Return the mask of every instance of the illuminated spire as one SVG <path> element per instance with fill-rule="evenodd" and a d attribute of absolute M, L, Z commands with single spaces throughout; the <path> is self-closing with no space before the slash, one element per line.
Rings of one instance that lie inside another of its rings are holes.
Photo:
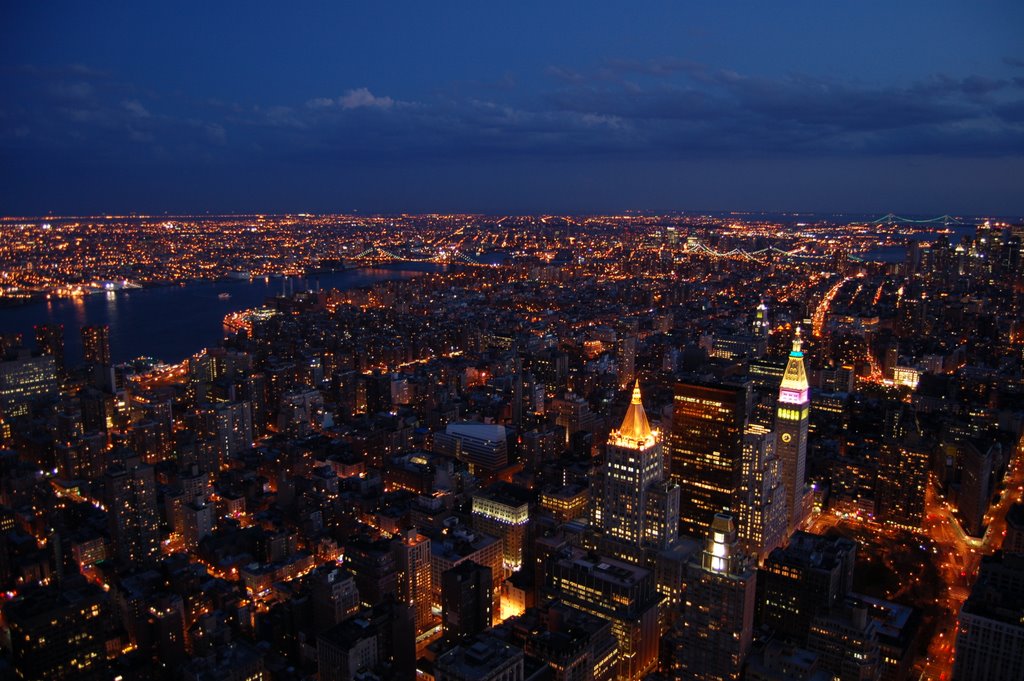
<path fill-rule="evenodd" d="M 639 380 L 637 380 L 634 387 L 631 402 L 620 428 L 612 434 L 613 438 L 620 441 L 626 440 L 643 444 L 647 442 L 653 435 L 642 404 Z"/>
<path fill-rule="evenodd" d="M 798 325 L 793 342 L 793 348 L 790 354 L 783 376 L 780 388 L 780 401 L 790 403 L 803 403 L 807 401 L 809 384 L 803 360 L 802 343 L 800 329 Z"/>

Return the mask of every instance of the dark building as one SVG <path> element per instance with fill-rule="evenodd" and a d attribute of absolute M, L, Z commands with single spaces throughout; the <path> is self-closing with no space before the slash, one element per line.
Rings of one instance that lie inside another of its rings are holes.
<path fill-rule="evenodd" d="M 681 621 L 682 631 L 673 671 L 673 678 L 698 681 L 738 680 L 752 642 L 755 602 L 756 575 L 747 556 L 742 552 L 733 517 L 718 513 L 708 528 L 704 549 L 688 567 L 685 583 L 685 604 Z"/>
<path fill-rule="evenodd" d="M 65 372 L 65 345 L 63 324 L 42 324 L 34 327 L 36 344 L 41 354 L 54 357 L 57 372 L 59 376 L 63 376 Z"/>
<path fill-rule="evenodd" d="M 1024 555 L 998 553 L 982 559 L 978 580 L 961 610 L 957 635 L 953 678 L 957 681 L 1008 681 L 1021 679 L 1024 672 Z"/>
<path fill-rule="evenodd" d="M 758 622 L 775 632 L 779 636 L 801 644 L 805 641 L 811 624 L 815 617 L 839 605 L 851 591 L 856 551 L 856 545 L 853 541 L 839 537 L 827 537 L 799 531 L 792 535 L 787 546 L 774 549 L 765 561 L 758 574 Z"/>
<path fill-rule="evenodd" d="M 490 568 L 471 561 L 465 561 L 442 573 L 441 591 L 443 636 L 447 644 L 452 644 L 469 639 L 491 626 L 493 597 L 492 590 L 492 572 Z"/>
<path fill-rule="evenodd" d="M 680 486 L 680 520 L 682 532 L 692 537 L 702 537 L 717 513 L 731 508 L 741 483 L 744 433 L 750 398 L 749 387 L 744 385 L 688 383 L 678 383 L 675 390 L 673 428 L 670 444 L 670 479 Z"/>
<path fill-rule="evenodd" d="M 84 361 L 91 365 L 108 366 L 112 365 L 111 356 L 109 330 L 109 325 L 90 325 L 82 327 L 81 333 L 84 357 Z"/>
<path fill-rule="evenodd" d="M 71 678 L 101 679 L 106 663 L 106 637 L 109 617 L 107 596 L 99 587 L 82 582 L 79 586 L 61 589 L 55 586 L 40 588 L 6 604 L 3 609 L 4 619 L 10 635 L 11 661 L 16 677 L 28 681 Z"/>

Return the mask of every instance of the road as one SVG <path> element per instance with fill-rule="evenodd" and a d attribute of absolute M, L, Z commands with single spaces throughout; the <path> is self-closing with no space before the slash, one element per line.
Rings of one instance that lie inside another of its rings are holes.
<path fill-rule="evenodd" d="M 957 620 L 960 609 L 969 595 L 982 558 L 1000 548 L 1006 533 L 1006 515 L 1013 503 L 1024 500 L 1024 439 L 1021 439 L 1004 479 L 1004 491 L 1000 501 L 991 507 L 987 515 L 988 529 L 983 539 L 966 536 L 955 516 L 951 505 L 936 492 L 934 485 L 929 484 L 926 494 L 926 514 L 922 547 L 927 549 L 942 581 L 937 604 L 942 612 L 935 626 L 935 635 L 929 645 L 927 657 L 918 661 L 915 667 L 922 681 L 948 681 L 951 677 L 954 657 Z M 888 568 L 898 573 L 890 559 L 891 549 L 897 540 L 898 532 L 867 518 L 824 513 L 810 521 L 809 532 L 821 533 L 838 526 L 847 533 L 860 535 L 861 544 L 884 547 L 869 554 L 883 561 Z M 921 579 L 921 575 L 902 575 L 899 589 L 887 597 L 898 599 L 908 591 L 911 579 Z"/>

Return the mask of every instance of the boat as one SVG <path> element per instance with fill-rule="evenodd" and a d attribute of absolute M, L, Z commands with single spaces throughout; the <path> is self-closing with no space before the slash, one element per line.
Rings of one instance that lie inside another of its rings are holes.
<path fill-rule="evenodd" d="M 218 295 L 218 299 L 223 300 L 228 300 L 231 298 L 231 294 L 228 292 L 223 292 Z"/>

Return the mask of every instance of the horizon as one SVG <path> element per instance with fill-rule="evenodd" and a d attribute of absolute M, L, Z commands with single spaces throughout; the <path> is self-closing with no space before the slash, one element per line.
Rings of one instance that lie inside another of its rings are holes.
<path fill-rule="evenodd" d="M 652 2 L 633 7 L 575 1 L 553 7 L 523 6 L 491 8 L 462 3 L 436 11 L 405 2 L 382 9 L 313 3 L 297 14 L 267 2 L 137 7 L 131 3 L 7 6 L 0 55 L 0 85 L 9 96 L 0 109 L 0 161 L 9 173 L 0 195 L 4 211 L 24 215 L 134 213 L 422 213 L 609 214 L 637 207 L 696 205 L 726 210 L 874 213 L 1024 215 L 1018 177 L 1024 176 L 1024 58 L 1019 39 L 1024 6 L 1010 1 L 972 5 L 916 1 L 892 5 L 796 2 L 777 8 L 742 2 L 725 8 Z"/>

